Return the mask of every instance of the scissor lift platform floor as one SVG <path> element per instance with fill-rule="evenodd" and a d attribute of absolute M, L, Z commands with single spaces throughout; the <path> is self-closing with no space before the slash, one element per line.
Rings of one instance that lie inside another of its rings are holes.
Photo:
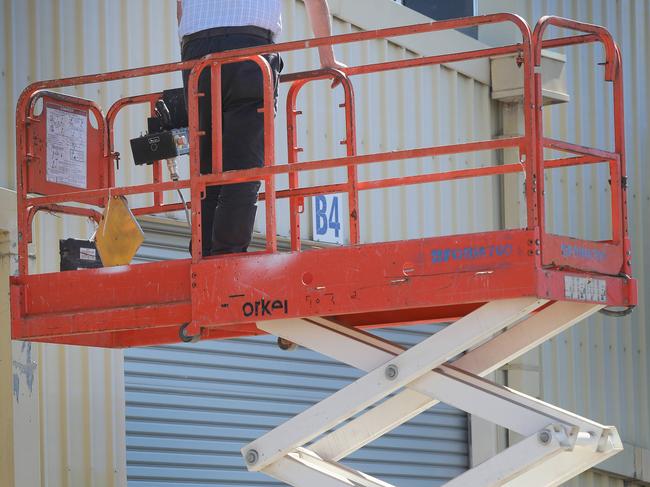
<path fill-rule="evenodd" d="M 11 280 L 12 334 L 14 339 L 117 348 L 179 342 L 179 328 L 185 324 L 184 335 L 200 335 L 202 339 L 219 339 L 260 334 L 255 322 L 289 318 L 325 317 L 345 325 L 372 328 L 431 322 L 452 322 L 490 301 L 515 297 L 534 296 L 550 300 L 578 300 L 612 306 L 630 306 L 636 295 L 634 280 L 624 277 L 540 267 L 539 244 L 532 230 L 510 230 L 492 232 L 280 253 L 256 253 L 209 257 L 194 263 L 189 259 L 16 277 Z M 584 285 L 582 293 L 566 287 Z"/>

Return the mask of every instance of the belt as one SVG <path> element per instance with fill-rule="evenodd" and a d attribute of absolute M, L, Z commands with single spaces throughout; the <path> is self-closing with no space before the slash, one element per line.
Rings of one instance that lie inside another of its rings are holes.
<path fill-rule="evenodd" d="M 207 29 L 203 30 L 183 36 L 182 41 L 182 47 L 195 40 L 228 35 L 246 35 L 259 37 L 264 39 L 271 43 L 273 42 L 273 35 L 271 31 L 257 26 L 234 26 L 232 27 L 220 27 Z"/>

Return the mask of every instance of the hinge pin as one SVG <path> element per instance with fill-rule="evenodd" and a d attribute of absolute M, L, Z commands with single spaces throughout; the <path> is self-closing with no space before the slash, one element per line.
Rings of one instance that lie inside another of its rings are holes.
<path fill-rule="evenodd" d="M 394 380 L 399 374 L 399 369 L 396 365 L 392 364 L 388 366 L 387 366 L 385 370 L 385 374 L 388 379 L 390 380 Z"/>
<path fill-rule="evenodd" d="M 541 431 L 538 434 L 538 441 L 543 445 L 548 445 L 551 441 L 551 433 L 547 430 L 546 429 Z"/>
<path fill-rule="evenodd" d="M 257 451 L 253 449 L 246 452 L 245 459 L 248 465 L 253 465 L 257 463 L 259 459 L 259 455 Z"/>

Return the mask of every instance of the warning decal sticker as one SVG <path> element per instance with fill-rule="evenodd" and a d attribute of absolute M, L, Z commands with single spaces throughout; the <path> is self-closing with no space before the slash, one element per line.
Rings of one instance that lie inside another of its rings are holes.
<path fill-rule="evenodd" d="M 46 177 L 47 181 L 85 189 L 87 188 L 87 116 L 85 112 L 48 105 L 47 110 L 47 152 Z"/>
<path fill-rule="evenodd" d="M 582 301 L 597 302 L 603 303 L 607 302 L 606 281 L 601 279 L 586 278 L 570 276 L 564 276 L 565 286 L 565 297 L 572 300 Z"/>

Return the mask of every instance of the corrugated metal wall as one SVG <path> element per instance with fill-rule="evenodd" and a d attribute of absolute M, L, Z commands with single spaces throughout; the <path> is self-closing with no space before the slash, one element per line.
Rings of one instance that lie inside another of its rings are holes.
<path fill-rule="evenodd" d="M 498 132 L 496 103 L 491 101 L 489 86 L 445 66 L 435 66 L 353 78 L 356 100 L 358 153 L 370 153 L 488 139 Z M 477 180 L 432 184 L 362 192 L 360 199 L 361 241 L 368 242 L 498 229 L 500 224 L 499 182 L 497 178 L 482 178 Z M 335 108 L 343 101 L 340 89 L 332 94 L 328 83 L 320 82 L 306 88 L 299 101 L 299 109 L 305 113 L 299 118 L 298 145 L 305 148 L 301 161 L 345 156 L 344 148 L 337 143 L 345 138 L 343 110 Z M 359 180 L 369 180 L 491 164 L 497 160 L 491 153 L 476 153 L 431 159 L 399 161 L 389 164 L 372 164 L 359 167 Z M 343 62 L 353 65 L 416 57 L 414 52 L 389 41 L 374 41 L 340 47 L 337 52 Z M 302 2 L 287 2 L 284 9 L 285 39 L 310 37 Z M 300 176 L 306 185 L 326 184 L 346 181 L 346 169 L 330 171 L 316 171 Z M 307 69 L 316 62 L 313 56 L 287 54 L 285 60 L 291 71 Z M 279 111 L 276 126 L 282 142 L 277 146 L 278 161 L 286 161 L 285 114 Z M 287 203 L 283 202 L 279 207 L 281 236 L 288 234 Z M 358 30 L 357 26 L 339 20 L 334 23 L 334 32 L 339 34 Z M 302 221 L 303 238 L 311 237 L 311 213 L 308 206 Z M 422 22 L 427 18 L 408 11 L 410 22 Z M 262 231 L 264 210 L 260 206 L 257 228 Z M 286 179 L 279 178 L 280 187 L 286 187 Z M 400 25 L 395 18 L 393 25 Z"/>
<path fill-rule="evenodd" d="M 629 318 L 612 319 L 597 315 L 541 347 L 540 392 L 545 400 L 599 421 L 617 426 L 625 442 L 650 450 L 650 329 L 647 304 L 650 299 L 650 186 L 648 133 L 650 129 L 650 98 L 647 94 L 647 81 L 650 77 L 648 50 L 650 43 L 650 3 L 646 0 L 479 0 L 481 12 L 508 10 L 518 13 L 534 24 L 541 15 L 557 15 L 603 25 L 611 31 L 622 49 L 624 66 L 627 151 L 628 157 L 630 232 L 633 245 L 633 267 L 635 276 L 639 281 L 639 306 Z M 601 47 L 566 48 L 568 85 L 571 104 L 545 109 L 545 132 L 550 136 L 605 149 L 613 147 L 611 97 L 611 87 L 603 82 L 602 69 L 595 64 L 604 60 Z M 610 231 L 607 173 L 601 169 L 554 170 L 546 175 L 547 195 L 554 203 L 547 205 L 550 230 L 560 233 L 584 235 L 593 238 L 607 238 Z M 619 484 L 599 476 L 588 476 L 594 483 L 583 479 L 581 485 Z M 557 35 L 558 31 L 551 28 L 548 35 Z"/>
<path fill-rule="evenodd" d="M 242 485 L 283 485 L 264 475 L 247 472 L 239 450 L 242 446 L 359 377 L 359 371 L 303 348 L 290 352 L 280 350 L 271 336 L 252 338 L 130 349 L 125 352 L 127 471 L 129 487 L 153 487 L 161 484 L 186 487 L 209 485 L 228 487 Z M 412 487 L 439 485 L 468 468 L 467 414 L 440 404 L 346 459 L 346 464 L 399 486 Z M 147 222 L 144 226 L 147 238 L 138 255 L 139 262 L 179 257 L 187 249 L 187 230 L 182 227 Z M 408 347 L 439 330 L 441 325 L 424 325 L 415 327 L 379 331 L 380 336 Z"/>
<path fill-rule="evenodd" d="M 239 450 L 243 446 L 359 377 L 358 371 L 305 349 L 285 353 L 277 347 L 273 336 L 194 344 L 130 349 L 125 356 L 127 447 L 127 471 L 129 487 L 153 487 L 161 484 L 186 487 L 209 485 L 224 487 L 268 485 L 283 485 L 262 474 L 247 472 Z M 347 465 L 401 487 L 421 487 L 439 485 L 468 469 L 467 418 L 465 414 L 441 404 L 372 443 L 344 460 Z M 422 325 L 406 329 L 382 330 L 380 336 L 410 347 L 442 327 L 431 325 Z"/>
<path fill-rule="evenodd" d="M 178 60 L 179 52 L 175 31 L 175 2 L 116 0 L 0 0 L 0 187 L 15 188 L 14 110 L 19 93 L 31 81 L 113 70 Z M 44 487 L 122 485 L 124 481 L 123 460 L 122 353 L 38 345 L 33 348 L 37 363 L 39 406 L 40 446 L 36 461 L 27 466 Z M 486 137 L 496 132 L 495 117 L 487 86 L 445 66 L 358 81 L 358 120 L 361 152 L 403 147 L 405 143 L 416 145 L 453 142 Z M 431 186 L 422 186 L 412 191 L 394 190 L 365 195 L 361 204 L 365 218 L 362 230 L 364 240 L 369 241 L 483 229 L 499 225 L 497 183 L 487 180 L 464 186 L 459 183 L 441 184 L 442 192 L 433 192 Z M 43 215 L 36 219 L 34 238 L 41 243 L 32 248 L 36 258 L 31 267 L 38 272 L 54 271 L 58 266 L 58 237 L 89 237 L 93 226 L 80 220 Z M 342 124 L 323 109 L 306 111 L 299 136 L 309 158 L 340 152 L 338 141 L 342 136 Z M 73 94 L 96 99 L 106 109 L 118 97 L 180 85 L 179 76 L 162 76 L 148 81 L 134 80 L 67 90 Z M 341 59 L 350 64 L 412 56 L 411 52 L 390 43 L 376 42 L 339 50 Z M 408 174 L 426 167 L 459 167 L 484 161 L 458 157 L 396 164 L 388 168 L 371 167 L 361 170 L 362 177 Z M 284 0 L 285 39 L 310 37 L 301 1 Z M 120 152 L 128 153 L 127 138 L 145 129 L 145 111 L 132 109 L 120 122 L 117 137 Z M 396 25 L 414 23 L 412 13 L 405 10 L 385 12 L 396 7 L 388 0 L 373 0 L 373 8 Z M 121 166 L 119 182 L 138 183 L 148 178 L 147 169 L 134 168 L 126 159 Z M 287 56 L 288 71 L 317 65 L 315 54 Z M 283 130 L 278 130 L 278 161 L 285 161 L 285 140 Z M 304 103 L 314 103 L 320 95 L 317 88 L 305 91 Z M 335 32 L 346 32 L 358 28 L 347 22 L 335 22 Z M 313 175 L 313 181 L 324 181 L 339 177 L 337 173 Z M 279 128 L 285 123 L 281 111 L 277 123 Z M 279 232 L 286 233 L 286 219 Z M 351 6 L 342 4 L 337 7 L 343 10 Z M 371 22 L 364 13 L 362 21 Z"/>
<path fill-rule="evenodd" d="M 627 121 L 631 220 L 636 275 L 641 281 L 642 304 L 631 318 L 617 322 L 596 318 L 542 348 L 542 393 L 547 400 L 620 427 L 625 440 L 650 449 L 650 411 L 647 312 L 649 260 L 643 258 L 644 242 L 650 242 L 648 199 L 647 138 L 650 107 L 644 84 L 650 73 L 646 53 L 650 8 L 647 0 L 524 0 L 515 2 L 492 2 L 502 9 L 517 11 L 533 22 L 542 14 L 553 13 L 607 25 L 622 44 L 626 71 Z M 179 58 L 174 29 L 173 2 L 114 0 L 2 0 L 0 12 L 0 156 L 0 186 L 14 188 L 14 106 L 19 93 L 30 81 L 164 62 Z M 120 384 L 106 385 L 121 371 L 121 353 L 38 346 L 43 450 L 40 467 L 43 485 L 113 485 L 111 474 L 120 479 L 120 413 L 112 418 L 97 405 L 120 403 Z M 420 145 L 483 138 L 498 131 L 497 116 L 487 86 L 447 67 L 434 67 L 358 82 L 358 123 L 361 152 L 403 147 L 399 141 Z M 363 225 L 362 238 L 368 241 L 486 229 L 499 226 L 497 182 L 488 180 L 464 186 L 455 183 L 416 187 L 414 191 L 394 190 L 370 193 L 362 198 Z M 547 114 L 547 133 L 562 137 L 572 131 L 578 143 L 612 143 L 598 124 L 609 112 L 596 111 L 588 100 L 604 92 L 599 79 L 590 82 L 590 70 L 569 51 L 569 78 L 573 103 Z M 591 182 L 602 190 L 602 176 L 557 172 L 548 185 L 558 202 L 549 216 L 551 224 L 570 233 L 574 227 L 590 235 L 602 235 L 608 227 L 599 210 L 564 219 L 563 205 L 584 200 L 580 191 Z M 324 111 L 304 110 L 308 129 L 301 126 L 300 141 L 306 148 L 305 159 L 338 153 L 328 141 L 342 139 L 342 123 Z M 49 246 L 35 248 L 37 271 L 55 270 L 58 260 L 54 243 L 57 236 L 88 236 L 93 229 L 84 222 L 45 216 L 38 220 L 35 237 L 52 236 Z M 82 96 L 97 97 L 105 108 L 118 96 L 178 85 L 178 78 L 162 77 L 150 83 L 130 81 L 72 91 Z M 413 55 L 394 44 L 377 42 L 339 50 L 341 59 L 351 64 Z M 459 167 L 481 161 L 464 157 L 402 163 L 387 168 L 369 167 L 360 171 L 362 178 L 410 173 L 425 167 Z M 302 3 L 285 0 L 286 38 L 308 37 Z M 123 149 L 127 136 L 143 128 L 143 112 L 134 110 L 121 126 Z M 286 56 L 292 71 L 315 64 L 314 54 L 303 58 Z M 143 181 L 146 173 L 123 164 L 123 181 Z M 304 105 L 322 99 L 317 88 L 305 91 Z M 278 130 L 278 160 L 284 160 L 284 139 Z M 336 32 L 355 30 L 349 22 L 336 22 Z M 312 175 L 313 181 L 330 181 L 340 174 Z M 590 474 L 594 486 L 616 481 Z M 597 50 L 585 49 L 587 61 L 600 55 Z M 285 121 L 280 111 L 278 127 Z M 405 23 L 396 15 L 395 24 Z"/>
<path fill-rule="evenodd" d="M 178 44 L 172 34 L 175 17 L 174 2 L 110 0 L 1 0 L 0 9 L 0 186 L 15 189 L 15 105 L 20 92 L 32 81 L 92 73 L 163 62 L 178 58 Z M 31 450 L 17 455 L 17 470 L 28 473 L 33 483 L 21 483 L 19 487 L 45 486 L 49 487 L 70 486 L 107 487 L 126 485 L 125 464 L 123 358 L 122 352 L 34 344 L 31 356 L 37 365 L 34 395 L 38 396 L 38 410 L 27 420 L 37 422 L 41 437 L 30 438 Z M 36 272 L 50 272 L 58 269 L 58 237 L 90 237 L 94 227 L 82 220 L 43 215 L 37 218 L 34 231 L 35 242 L 46 242 L 34 246 L 32 268 Z M 96 99 L 105 108 L 122 94 L 148 91 L 170 81 L 161 79 L 155 82 L 126 82 L 67 90 L 71 94 Z M 124 122 L 123 133 L 136 132 L 130 125 L 141 121 L 140 114 L 134 114 Z M 136 179 L 126 164 L 121 172 L 129 179 Z M 15 407 L 25 407 L 22 402 Z"/>
<path fill-rule="evenodd" d="M 52 2 L 32 0 L 24 2 L 3 0 L 5 48 L 0 53 L 4 65 L 9 66 L 0 81 L 0 90 L 9 102 L 2 106 L 0 146 L 7 149 L 7 162 L 0 171 L 0 185 L 13 189 L 15 180 L 13 127 L 15 102 L 21 90 L 31 81 L 162 63 L 178 59 L 179 53 L 174 25 L 175 19 L 170 6 L 151 1 L 134 2 L 97 0 L 85 1 L 61 0 Z M 490 138 L 495 132 L 494 104 L 489 98 L 489 87 L 454 70 L 441 66 L 356 78 L 359 153 L 364 153 Z M 482 230 L 499 227 L 498 182 L 494 177 L 474 181 L 423 185 L 407 189 L 377 190 L 363 193 L 361 199 L 362 235 L 366 241 Z M 323 82 L 306 89 L 301 100 L 305 115 L 300 119 L 299 143 L 306 148 L 302 160 L 345 155 L 338 141 L 344 139 L 343 110 L 332 110 L 339 104 L 340 90 L 332 93 Z M 496 162 L 491 154 L 440 157 L 434 161 L 412 160 L 388 165 L 370 165 L 360 169 L 360 179 L 414 174 L 418 172 Z M 118 97 L 180 85 L 180 77 L 166 74 L 153 79 L 106 83 L 66 91 L 76 95 L 93 98 L 106 108 Z M 351 65 L 410 57 L 415 54 L 387 40 L 345 46 L 338 50 L 340 58 Z M 286 0 L 283 11 L 285 29 L 280 40 L 311 37 L 302 1 Z M 135 108 L 127 111 L 117 124 L 117 149 L 125 155 L 129 153 L 128 138 L 144 130 L 146 117 L 144 109 Z M 118 174 L 118 182 L 138 183 L 147 181 L 150 168 L 134 166 L 126 159 Z M 317 65 L 316 52 L 286 54 L 287 71 L 307 70 Z M 279 106 L 276 141 L 278 162 L 286 161 L 286 123 L 283 107 Z M 343 179 L 345 170 L 315 172 L 304 177 L 307 183 L 322 183 Z M 280 218 L 279 233 L 285 236 L 288 230 L 287 205 L 284 201 L 279 208 Z M 336 34 L 359 29 L 348 22 L 338 21 L 333 24 Z M 307 211 L 303 227 L 306 236 L 310 235 L 310 218 Z M 408 11 L 407 23 L 426 19 Z M 260 208 L 257 229 L 262 230 L 264 211 Z M 379 0 L 381 4 L 402 10 L 387 0 Z M 131 201 L 141 203 L 147 201 L 142 196 Z M 286 178 L 279 178 L 280 187 L 286 186 Z M 401 24 L 396 17 L 393 25 Z"/>

